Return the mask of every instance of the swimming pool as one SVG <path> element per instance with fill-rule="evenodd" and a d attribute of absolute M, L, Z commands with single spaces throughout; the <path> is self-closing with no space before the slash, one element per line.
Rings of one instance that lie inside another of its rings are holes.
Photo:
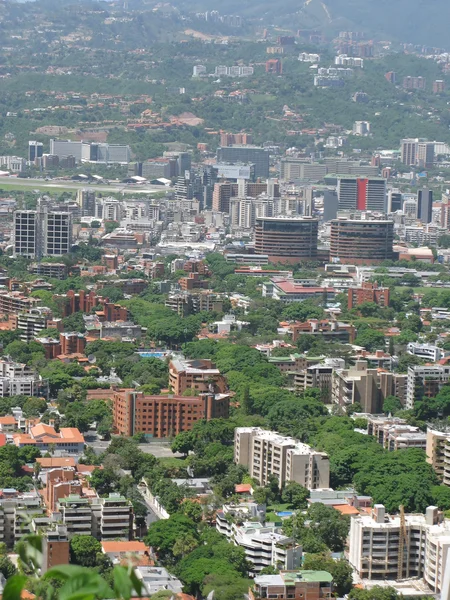
<path fill-rule="evenodd" d="M 293 515 L 293 511 L 281 511 L 276 513 L 276 515 L 280 517 L 289 517 Z"/>
<path fill-rule="evenodd" d="M 143 352 L 138 352 L 139 355 L 143 358 L 156 358 L 163 359 L 165 358 L 167 354 L 166 352 L 156 351 L 147 351 Z"/>

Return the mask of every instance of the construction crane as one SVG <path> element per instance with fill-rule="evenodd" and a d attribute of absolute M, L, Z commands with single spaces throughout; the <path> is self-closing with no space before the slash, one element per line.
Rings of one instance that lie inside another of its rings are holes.
<path fill-rule="evenodd" d="M 405 552 L 405 547 L 407 544 L 407 535 L 405 515 L 404 506 L 402 504 L 399 508 L 400 512 L 400 522 L 399 539 L 398 562 L 398 566 L 397 579 L 399 580 L 403 579 L 403 567 Z M 408 551 L 406 546 L 406 552 Z"/>

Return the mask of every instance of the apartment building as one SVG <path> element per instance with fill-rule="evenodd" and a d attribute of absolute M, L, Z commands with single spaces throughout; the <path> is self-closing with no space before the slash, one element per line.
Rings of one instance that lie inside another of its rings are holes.
<path fill-rule="evenodd" d="M 335 359 L 326 358 L 322 363 L 311 365 L 294 373 L 293 378 L 295 390 L 300 393 L 312 388 L 320 390 L 320 400 L 326 404 L 332 403 L 332 394 L 333 374 L 335 369 L 343 369 L 345 366 L 345 361 L 339 358 Z"/>
<path fill-rule="evenodd" d="M 170 294 L 164 305 L 175 312 L 184 317 L 194 314 L 205 311 L 223 312 L 223 296 L 205 290 L 203 291 L 187 292 L 172 294 Z"/>
<path fill-rule="evenodd" d="M 375 283 L 364 282 L 360 287 L 350 287 L 348 290 L 348 308 L 351 309 L 365 302 L 372 302 L 382 307 L 388 307 L 390 299 L 390 290 L 386 287 L 380 287 Z"/>
<path fill-rule="evenodd" d="M 68 267 L 63 263 L 48 263 L 41 262 L 37 263 L 33 263 L 29 268 L 29 272 L 35 275 L 57 279 L 62 280 L 66 279 L 68 275 Z"/>
<path fill-rule="evenodd" d="M 0 313 L 5 314 L 18 314 L 24 312 L 28 312 L 40 302 L 40 299 L 25 296 L 21 293 L 16 291 L 10 292 L 6 290 L 0 290 Z"/>
<path fill-rule="evenodd" d="M 256 574 L 266 567 L 272 566 L 276 568 L 293 569 L 300 567 L 302 555 L 302 549 L 293 539 L 284 535 L 281 528 L 273 523 L 263 523 L 265 516 L 265 507 L 252 503 L 244 503 L 236 505 L 225 505 L 216 514 L 216 530 L 227 538 L 231 543 L 244 549 L 246 558 L 251 565 L 251 573 Z"/>
<path fill-rule="evenodd" d="M 377 440 L 387 451 L 395 451 L 401 449 L 413 448 L 426 449 L 427 435 L 418 428 L 407 424 L 405 420 L 397 417 L 389 417 L 377 415 L 372 415 L 367 417 L 368 423 L 367 431 L 369 435 L 375 436 Z"/>
<path fill-rule="evenodd" d="M 426 436 L 426 446 L 427 462 L 432 465 L 433 469 L 443 482 L 445 485 L 450 486 L 450 429 L 444 426 L 439 428 L 435 425 L 433 426 L 428 426 Z"/>
<path fill-rule="evenodd" d="M 406 408 L 412 409 L 416 401 L 420 401 L 423 398 L 431 398 L 435 397 L 442 387 L 450 381 L 450 366 L 434 365 L 412 366 L 408 368 L 407 381 Z"/>
<path fill-rule="evenodd" d="M 23 256 L 27 258 L 41 258 L 47 256 L 60 256 L 70 253 L 72 246 L 72 215 L 68 212 L 59 212 L 50 210 L 47 200 L 38 199 L 37 210 L 19 210 L 14 212 L 13 240 L 14 238 L 14 256 Z"/>
<path fill-rule="evenodd" d="M 349 561 L 359 578 L 365 580 L 381 581 L 414 578 L 422 578 L 434 594 L 440 592 L 445 574 L 446 559 L 450 545 L 450 521 L 442 521 L 441 515 L 436 507 L 428 507 L 425 514 L 404 515 L 404 527 L 402 527 L 401 515 L 390 516 L 386 514 L 385 507 L 379 504 L 374 507 L 371 515 L 363 514 L 352 517 L 349 538 Z"/>
<path fill-rule="evenodd" d="M 0 360 L 0 397 L 8 397 L 17 395 L 38 396 L 45 391 L 44 383 L 41 377 L 32 369 L 25 364 L 18 363 L 7 358 Z"/>
<path fill-rule="evenodd" d="M 332 401 L 344 408 L 356 403 L 361 404 L 364 413 L 376 414 L 382 412 L 383 400 L 390 395 L 394 395 L 398 397 L 403 406 L 405 402 L 405 386 L 406 376 L 381 371 L 376 368 L 370 369 L 366 360 L 357 360 L 354 366 L 348 369 L 336 369 L 333 374 L 332 391 Z"/>
<path fill-rule="evenodd" d="M 280 489 L 288 482 L 294 481 L 306 488 L 311 489 L 329 487 L 329 460 L 327 454 L 313 450 L 310 446 L 301 443 L 293 438 L 283 436 L 275 432 L 266 430 L 256 427 L 235 428 L 234 455 L 235 463 L 243 465 L 248 468 L 251 477 L 255 478 L 261 486 L 267 485 L 270 475 L 276 476 L 278 480 Z"/>
<path fill-rule="evenodd" d="M 17 328 L 20 333 L 20 339 L 25 342 L 30 342 L 43 330 L 47 328 L 47 323 L 53 317 L 50 309 L 43 307 L 41 308 L 34 308 L 24 313 L 20 313 L 17 317 Z"/>
<path fill-rule="evenodd" d="M 207 393 L 192 397 L 178 395 L 162 396 L 149 396 L 141 392 L 129 391 L 111 392 L 113 403 L 113 427 L 120 435 L 131 436 L 139 432 L 155 438 L 165 438 L 185 431 L 189 431 L 197 421 L 218 418 L 227 418 L 229 414 L 229 396 L 225 394 L 215 394 Z"/>
<path fill-rule="evenodd" d="M 32 517 L 45 516 L 45 511 L 42 505 L 41 498 L 38 492 L 34 490 L 29 492 L 20 493 L 17 489 L 4 489 L 0 498 L 0 541 L 5 543 L 8 548 L 12 548 L 17 541 L 24 535 L 32 532 L 31 525 Z"/>
<path fill-rule="evenodd" d="M 292 571 L 282 571 L 276 575 L 259 575 L 254 578 L 253 586 L 249 589 L 249 600 L 258 600 L 262 598 L 269 598 L 279 600 L 319 600 L 332 598 L 333 590 L 333 579 L 331 574 L 325 571 L 300 570 L 298 571 L 290 570 Z"/>
<path fill-rule="evenodd" d="M 106 497 L 100 499 L 97 495 L 85 497 L 76 494 L 72 494 L 59 500 L 56 511 L 61 514 L 62 523 L 67 527 L 69 537 L 76 535 L 90 535 L 100 540 L 131 540 L 133 535 L 133 511 L 131 503 L 119 494 L 111 493 Z"/>
<path fill-rule="evenodd" d="M 187 390 L 196 390 L 199 394 L 211 392 L 224 393 L 227 388 L 225 379 L 221 374 L 212 361 L 208 359 L 197 359 L 193 360 L 173 359 L 169 364 L 169 386 L 176 395 L 182 395 Z"/>

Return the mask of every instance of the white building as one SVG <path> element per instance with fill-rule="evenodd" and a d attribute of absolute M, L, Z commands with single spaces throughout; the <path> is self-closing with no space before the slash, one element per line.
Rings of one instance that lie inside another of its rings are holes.
<path fill-rule="evenodd" d="M 320 61 L 320 56 L 319 54 L 309 53 L 304 52 L 299 54 L 298 60 L 301 62 L 315 63 L 319 63 Z"/>
<path fill-rule="evenodd" d="M 361 58 L 349 56 L 343 54 L 335 57 L 335 65 L 343 66 L 348 67 L 354 67 L 363 69 L 364 65 L 364 60 Z"/>
<path fill-rule="evenodd" d="M 0 156 L 0 170 L 6 169 L 7 170 L 16 173 L 22 172 L 26 166 L 26 160 L 20 157 L 14 156 Z"/>
<path fill-rule="evenodd" d="M 287 570 L 292 570 L 300 567 L 302 555 L 302 549 L 293 539 L 282 534 L 281 528 L 272 523 L 263 524 L 265 513 L 265 507 L 250 503 L 235 505 L 224 505 L 221 511 L 216 513 L 216 529 L 235 545 L 243 548 L 247 559 L 252 565 L 252 574 L 258 573 L 265 567 L 272 566 L 278 569 Z"/>
<path fill-rule="evenodd" d="M 434 397 L 444 385 L 448 383 L 450 379 L 450 366 L 434 365 L 428 366 L 413 366 L 409 367 L 407 377 L 406 405 L 406 409 L 410 409 L 414 408 L 415 401 L 419 400 L 423 397 Z"/>
<path fill-rule="evenodd" d="M 423 344 L 412 342 L 407 344 L 407 352 L 418 357 L 435 363 L 439 361 L 444 355 L 444 351 L 437 346 L 429 344 Z"/>
<path fill-rule="evenodd" d="M 206 75 L 206 67 L 203 65 L 195 65 L 193 68 L 193 73 L 192 77 L 201 77 Z"/>
<path fill-rule="evenodd" d="M 286 482 L 295 481 L 307 489 L 325 488 L 329 487 L 329 460 L 327 454 L 313 450 L 310 446 L 301 443 L 293 438 L 283 436 L 275 432 L 266 430 L 256 427 L 242 427 L 235 429 L 234 459 L 237 464 L 242 464 L 248 468 L 250 476 L 256 479 L 261 486 L 266 485 L 272 475 L 278 478 L 280 490 Z"/>
<path fill-rule="evenodd" d="M 425 515 L 421 514 L 405 515 L 403 529 L 400 515 L 392 516 L 386 515 L 384 505 L 375 505 L 371 515 L 360 515 L 352 517 L 351 522 L 349 542 L 349 561 L 360 580 L 391 580 L 415 578 L 422 578 L 435 594 L 443 590 L 443 582 L 446 575 L 446 562 L 450 545 L 450 520 L 442 521 L 437 507 L 428 507 Z M 403 561 L 400 559 L 403 552 Z"/>
<path fill-rule="evenodd" d="M 370 135 L 371 131 L 371 126 L 370 122 L 366 121 L 355 121 L 353 127 L 353 135 L 360 136 L 366 136 Z"/>

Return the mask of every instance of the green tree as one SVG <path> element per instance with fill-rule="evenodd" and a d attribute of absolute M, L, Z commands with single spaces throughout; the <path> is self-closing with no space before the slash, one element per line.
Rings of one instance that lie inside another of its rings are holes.
<path fill-rule="evenodd" d="M 294 509 L 301 509 L 306 508 L 308 499 L 310 495 L 309 490 L 308 490 L 299 484 L 295 482 L 289 482 L 284 488 L 282 492 L 282 501 L 291 504 Z"/>
<path fill-rule="evenodd" d="M 316 570 L 329 572 L 332 576 L 335 589 L 340 598 L 342 597 L 350 592 L 353 588 L 352 573 L 352 569 L 348 562 L 344 559 L 334 560 L 330 553 L 313 554 L 309 553 L 305 558 L 301 567 L 306 570 Z"/>
<path fill-rule="evenodd" d="M 74 535 L 70 541 L 70 555 L 71 563 L 87 567 L 94 567 L 97 563 L 97 554 L 101 553 L 102 551 L 101 543 L 93 537 L 89 535 Z"/>
<path fill-rule="evenodd" d="M 169 519 L 161 520 L 150 525 L 147 535 L 144 540 L 147 545 L 151 546 L 155 549 L 162 560 L 173 556 L 173 549 L 178 539 L 189 535 L 195 539 L 198 539 L 198 536 L 195 524 L 192 520 L 181 514 L 172 514 Z"/>
<path fill-rule="evenodd" d="M 402 405 L 400 401 L 397 397 L 390 395 L 385 398 L 383 405 L 383 412 L 386 414 L 390 414 L 395 415 L 395 413 L 402 409 Z"/>

